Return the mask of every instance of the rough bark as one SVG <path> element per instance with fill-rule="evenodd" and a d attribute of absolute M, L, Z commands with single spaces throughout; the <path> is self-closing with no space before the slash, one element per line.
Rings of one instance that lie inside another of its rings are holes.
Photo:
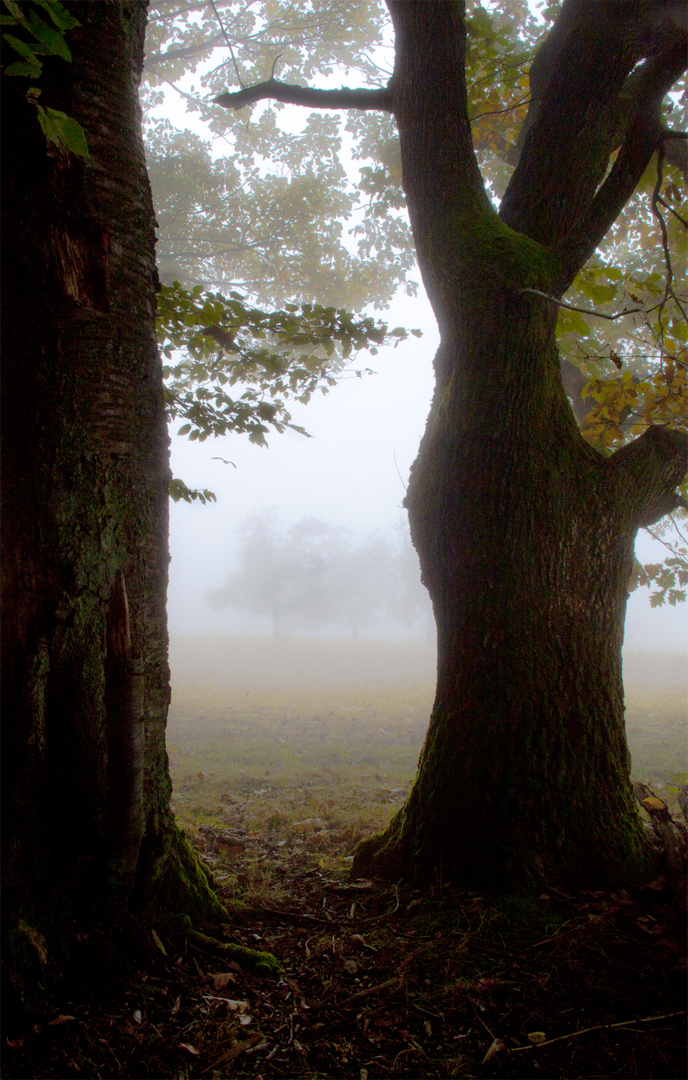
<path fill-rule="evenodd" d="M 48 58 L 41 81 L 42 102 L 80 121 L 90 145 L 88 160 L 46 145 L 34 112 L 10 78 L 3 79 L 3 347 L 2 448 L 3 478 L 2 591 L 4 975 L 12 1004 L 28 1004 L 76 964 L 110 962 L 123 935 L 148 943 L 156 905 L 196 915 L 217 906 L 203 876 L 170 871 L 191 857 L 173 824 L 164 736 L 169 694 L 166 629 L 168 453 L 161 370 L 154 332 L 155 299 L 154 216 L 142 145 L 137 89 L 143 54 L 145 4 L 134 0 L 70 5 L 82 25 L 68 36 L 74 63 Z"/>

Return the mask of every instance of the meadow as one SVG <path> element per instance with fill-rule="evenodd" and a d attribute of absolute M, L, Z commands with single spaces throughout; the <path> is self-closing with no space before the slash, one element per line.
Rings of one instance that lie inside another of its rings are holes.
<path fill-rule="evenodd" d="M 95 985 L 91 997 L 55 1002 L 51 1019 L 9 1045 L 6 1077 L 101 1078 L 296 1080 L 433 1080 L 440 1077 L 485 1080 L 531 1080 L 535 1076 L 577 1079 L 676 1080 L 685 1076 L 685 912 L 678 909 L 665 874 L 612 891 L 566 892 L 558 882 L 548 882 L 539 896 L 481 895 L 435 879 L 418 890 L 408 885 L 350 878 L 352 853 L 358 840 L 384 826 L 410 790 L 432 703 L 435 656 L 431 647 L 409 642 L 277 641 L 230 637 L 175 637 L 172 642 L 173 701 L 168 734 L 175 811 L 225 904 L 227 922 L 179 942 L 159 926 L 146 970 L 136 971 L 114 998 Z M 678 786 L 686 778 L 686 657 L 679 655 L 626 655 L 627 727 L 635 774 L 674 807 Z M 268 975 L 236 962 L 237 948 L 246 961 L 246 949 L 272 953 L 280 965 Z"/>
<path fill-rule="evenodd" d="M 435 648 L 416 642 L 341 641 L 228 637 L 178 636 L 171 640 L 173 696 L 168 735 L 175 813 L 192 837 L 203 827 L 269 837 L 274 845 L 318 852 L 323 865 L 349 858 L 358 839 L 382 828 L 403 801 L 412 783 L 433 700 Z M 627 653 L 624 659 L 627 730 L 635 778 L 646 783 L 673 806 L 678 785 L 686 781 L 688 750 L 686 742 L 688 663 L 682 653 Z M 231 879 L 231 845 L 225 845 L 224 869 Z"/>

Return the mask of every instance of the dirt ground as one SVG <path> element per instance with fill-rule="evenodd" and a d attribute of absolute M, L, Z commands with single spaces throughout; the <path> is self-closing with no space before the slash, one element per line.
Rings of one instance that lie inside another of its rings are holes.
<path fill-rule="evenodd" d="M 210 945 L 188 943 L 182 951 L 159 939 L 156 962 L 125 985 L 82 996 L 51 1001 L 34 1029 L 5 1038 L 3 1077 L 209 1077 L 296 1078 L 468 1077 L 685 1078 L 685 928 L 660 877 L 642 889 L 568 894 L 554 881 L 533 898 L 481 896 L 433 881 L 422 891 L 349 877 L 355 842 L 383 826 L 408 793 L 430 710 L 434 661 L 430 649 L 409 645 L 186 640 L 173 643 L 175 694 L 168 736 L 176 813 L 229 905 L 224 940 L 272 952 L 282 964 L 276 976 L 249 975 Z M 686 666 L 682 657 L 650 656 L 626 662 L 627 718 L 635 774 L 672 805 L 686 771 Z"/>

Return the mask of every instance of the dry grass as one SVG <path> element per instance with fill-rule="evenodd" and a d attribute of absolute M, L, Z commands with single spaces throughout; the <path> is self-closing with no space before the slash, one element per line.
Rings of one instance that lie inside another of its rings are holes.
<path fill-rule="evenodd" d="M 200 824 L 241 830 L 250 835 L 268 834 L 277 843 L 297 845 L 305 832 L 322 833 L 328 853 L 350 855 L 358 839 L 383 827 L 409 791 L 428 722 L 434 690 L 434 654 L 429 647 L 412 643 L 378 643 L 185 637 L 172 640 L 173 697 L 168 736 L 176 815 L 193 836 Z M 632 655 L 627 658 L 627 727 L 635 775 L 672 802 L 678 784 L 686 780 L 688 752 L 686 746 L 686 666 L 681 655 Z"/>

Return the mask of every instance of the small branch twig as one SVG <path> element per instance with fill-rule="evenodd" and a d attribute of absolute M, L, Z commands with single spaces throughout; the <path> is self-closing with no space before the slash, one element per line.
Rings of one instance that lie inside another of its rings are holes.
<path fill-rule="evenodd" d="M 469 122 L 472 123 L 480 119 L 488 116 L 499 115 L 513 111 L 524 105 L 527 105 L 531 103 L 533 99 L 531 97 L 527 97 L 518 102 L 513 105 L 508 106 L 501 109 L 489 111 L 469 117 Z"/>
<path fill-rule="evenodd" d="M 657 154 L 657 177 L 651 200 L 651 206 L 653 214 L 659 222 L 662 240 L 662 245 L 666 270 L 666 281 L 662 309 L 669 297 L 673 299 L 683 316 L 684 320 L 688 321 L 688 317 L 672 286 L 674 276 L 666 224 L 664 217 L 659 208 L 660 201 L 665 205 L 660 196 L 663 177 L 663 169 L 665 157 L 665 151 L 663 143 L 663 138 L 677 133 L 666 133 L 660 139 Z M 661 322 L 661 309 L 659 320 L 660 328 L 660 337 L 663 337 Z"/>
<path fill-rule="evenodd" d="M 546 299 L 560 307 L 585 314 L 612 321 L 624 316 L 634 313 L 646 313 L 647 309 L 640 307 L 625 309 L 617 313 L 612 315 L 581 307 L 569 304 L 539 290 L 528 288 L 521 288 L 518 292 L 530 294 Z"/>
<path fill-rule="evenodd" d="M 232 45 L 226 30 L 223 24 L 216 6 L 214 0 L 210 0 L 210 4 L 212 8 L 222 32 L 234 65 L 235 72 L 240 86 L 244 90 L 245 86 L 241 78 Z"/>
<path fill-rule="evenodd" d="M 685 1010 L 675 1012 L 609 1024 L 601 1024 L 582 1029 L 538 1043 L 512 1048 L 506 1048 L 508 1053 L 537 1049 L 557 1042 L 574 1038 L 583 1034 L 598 1030 L 604 1030 L 618 1028 L 635 1024 L 649 1023 L 685 1015 Z"/>

